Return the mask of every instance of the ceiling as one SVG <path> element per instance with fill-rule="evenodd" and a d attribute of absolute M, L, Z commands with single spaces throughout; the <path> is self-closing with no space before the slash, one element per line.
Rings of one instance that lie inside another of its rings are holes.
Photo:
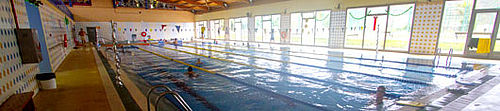
<path fill-rule="evenodd" d="M 233 8 L 247 7 L 247 6 L 263 4 L 271 3 L 276 2 L 287 1 L 289 0 L 117 0 L 116 5 L 119 7 L 124 7 L 143 8 L 147 7 L 150 9 L 159 9 L 180 10 L 189 11 L 195 13 L 195 14 L 199 14 Z M 148 1 L 148 3 L 145 2 Z M 145 5 L 148 4 L 148 6 Z"/>
<path fill-rule="evenodd" d="M 166 4 L 175 6 L 176 8 L 176 10 L 186 10 L 191 11 L 194 13 L 204 13 L 208 12 L 222 9 L 226 9 L 233 5 L 240 5 L 245 4 L 249 4 L 251 3 L 247 0 L 157 0 L 160 2 L 166 3 Z"/>

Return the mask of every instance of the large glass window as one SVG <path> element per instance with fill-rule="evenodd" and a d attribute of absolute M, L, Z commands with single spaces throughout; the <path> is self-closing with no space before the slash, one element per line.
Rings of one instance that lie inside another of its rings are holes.
<path fill-rule="evenodd" d="M 319 11 L 300 13 L 292 13 L 291 16 L 291 38 L 290 42 L 294 44 L 315 45 L 323 46 L 327 46 L 328 44 L 329 35 L 330 17 L 330 10 L 326 10 L 324 11 Z"/>
<path fill-rule="evenodd" d="M 262 25 L 262 16 L 255 16 L 255 41 L 261 42 L 263 39 L 263 37 L 262 32 L 263 34 Z"/>
<path fill-rule="evenodd" d="M 197 37 L 195 38 L 200 38 L 200 39 L 204 37 L 204 38 L 208 38 L 207 35 L 207 31 L 208 33 L 207 28 L 207 21 L 199 21 L 197 22 L 196 23 L 196 33 Z M 204 31 L 201 30 L 204 29 Z"/>
<path fill-rule="evenodd" d="M 464 49 L 466 41 L 472 9 L 474 4 L 474 0 L 462 0 L 460 1 L 446 1 L 445 3 L 442 21 L 441 25 L 440 32 L 438 47 L 442 49 L 442 52 L 448 52 L 450 48 L 453 48 L 455 54 L 463 54 Z"/>
<path fill-rule="evenodd" d="M 500 0 L 477 0 L 476 9 L 500 9 Z"/>
<path fill-rule="evenodd" d="M 301 35 L 303 31 L 302 30 L 301 25 L 302 27 L 302 13 L 292 13 L 291 16 L 291 28 L 290 43 L 296 44 L 300 44 L 302 43 L 301 39 Z"/>
<path fill-rule="evenodd" d="M 315 15 L 316 24 L 315 36 L 315 45 L 326 46 L 328 45 L 329 37 L 330 28 L 329 30 L 330 22 L 330 10 L 326 10 L 328 11 L 317 11 Z"/>
<path fill-rule="evenodd" d="M 255 41 L 262 42 L 271 42 L 280 43 L 280 35 L 279 31 L 280 25 L 280 15 L 278 14 L 274 15 L 258 16 L 255 16 Z"/>
<path fill-rule="evenodd" d="M 365 17 L 366 13 L 365 15 L 366 8 L 355 8 L 351 9 L 348 9 L 347 12 L 346 24 L 345 41 L 345 47 L 358 48 L 362 48 L 362 44 L 364 31 Z"/>
<path fill-rule="evenodd" d="M 410 38 L 413 19 L 414 4 L 404 4 L 400 5 L 395 5 L 383 6 L 360 8 L 356 8 L 348 9 L 347 12 L 346 30 L 345 37 L 345 47 L 356 48 L 371 49 L 394 50 L 404 51 L 408 49 Z"/>
<path fill-rule="evenodd" d="M 407 50 L 409 45 L 409 42 L 411 34 L 411 29 L 413 20 L 414 4 L 406 4 L 404 5 L 392 5 L 390 6 L 389 17 L 386 35 L 385 45 L 385 49 L 390 50 Z"/>
<path fill-rule="evenodd" d="M 210 23 L 210 38 L 213 39 L 224 39 L 224 36 L 225 32 L 223 28 L 224 26 L 224 19 L 220 19 L 218 20 L 211 20 Z"/>
<path fill-rule="evenodd" d="M 496 37 L 496 41 L 494 47 L 494 52 L 500 52 L 500 28 L 498 28 L 497 36 Z"/>
<path fill-rule="evenodd" d="M 230 40 L 244 41 L 248 41 L 248 27 L 247 29 L 248 18 L 246 17 L 241 17 L 243 18 L 239 18 L 229 19 L 229 28 Z"/>

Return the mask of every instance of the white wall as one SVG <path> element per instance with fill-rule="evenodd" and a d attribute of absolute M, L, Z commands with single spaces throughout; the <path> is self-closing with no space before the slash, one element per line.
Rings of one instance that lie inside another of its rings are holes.
<path fill-rule="evenodd" d="M 194 37 L 194 23 L 190 22 L 186 23 L 171 23 L 149 22 L 116 22 L 117 24 L 116 31 L 117 29 L 116 35 L 118 41 L 125 41 L 129 40 L 132 41 L 132 34 L 136 34 L 137 36 L 136 40 L 143 40 L 148 39 L 148 36 L 155 40 L 164 39 L 176 38 L 180 39 L 189 40 Z M 111 22 L 77 22 L 76 26 L 77 32 L 82 28 L 86 31 L 86 27 L 101 27 L 98 30 L 98 36 L 103 38 L 107 41 L 112 41 L 111 34 Z M 148 35 L 146 37 L 142 37 L 140 33 L 144 32 Z M 177 30 L 176 26 L 180 26 L 180 30 Z M 166 25 L 167 26 L 162 29 L 162 25 Z"/>

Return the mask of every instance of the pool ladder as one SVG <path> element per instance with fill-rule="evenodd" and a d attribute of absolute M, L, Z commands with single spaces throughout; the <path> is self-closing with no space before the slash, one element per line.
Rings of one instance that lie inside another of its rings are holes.
<path fill-rule="evenodd" d="M 154 89 L 161 88 L 167 89 L 165 90 L 167 91 L 163 91 L 155 100 L 156 100 L 154 105 L 156 110 L 157 111 L 158 111 L 159 106 L 158 104 L 161 99 L 162 98 L 166 95 L 169 94 L 173 96 L 176 100 L 182 107 L 184 110 L 185 111 L 192 111 L 191 107 L 189 106 L 179 94 L 168 87 L 169 86 L 163 85 L 155 85 L 148 90 L 147 95 L 147 105 L 148 111 L 151 111 L 150 106 L 150 96 Z"/>
<path fill-rule="evenodd" d="M 435 54 L 434 61 L 435 65 L 434 63 L 434 66 L 438 66 L 439 64 L 440 55 L 441 51 L 441 48 L 438 48 Z M 437 64 L 436 62 L 437 59 Z"/>
<path fill-rule="evenodd" d="M 451 61 L 453 54 L 452 56 L 453 52 L 453 48 L 450 48 L 448 55 L 446 59 L 446 61 L 445 66 L 448 67 L 451 65 Z M 436 63 L 434 66 L 439 66 L 439 62 L 441 50 L 441 48 L 439 48 L 438 47 L 437 52 L 436 54 L 435 52 L 434 63 Z M 437 59 L 437 63 L 436 62 Z"/>
<path fill-rule="evenodd" d="M 448 55 L 446 59 L 446 65 L 447 67 L 451 66 L 451 61 L 453 52 L 453 48 L 450 48 Z"/>

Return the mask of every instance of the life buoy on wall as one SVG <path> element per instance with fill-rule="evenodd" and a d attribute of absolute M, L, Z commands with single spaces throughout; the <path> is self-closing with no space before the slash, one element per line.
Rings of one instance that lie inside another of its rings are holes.
<path fill-rule="evenodd" d="M 141 35 L 142 37 L 146 37 L 147 35 L 147 33 L 146 32 L 142 32 Z"/>
<path fill-rule="evenodd" d="M 286 39 L 287 37 L 287 31 L 282 31 L 281 33 L 281 37 L 282 39 Z"/>

